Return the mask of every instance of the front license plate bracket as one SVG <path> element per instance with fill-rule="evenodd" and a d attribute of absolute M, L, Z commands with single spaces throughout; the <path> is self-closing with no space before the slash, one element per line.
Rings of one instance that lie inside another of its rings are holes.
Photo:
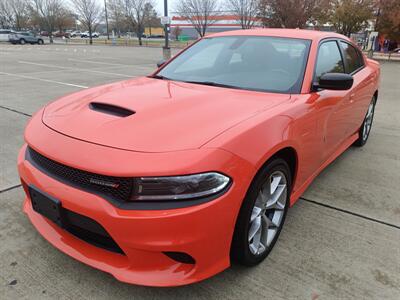
<path fill-rule="evenodd" d="M 39 190 L 35 186 L 29 185 L 29 191 L 33 210 L 55 223 L 61 227 L 63 227 L 62 208 L 61 201 Z"/>

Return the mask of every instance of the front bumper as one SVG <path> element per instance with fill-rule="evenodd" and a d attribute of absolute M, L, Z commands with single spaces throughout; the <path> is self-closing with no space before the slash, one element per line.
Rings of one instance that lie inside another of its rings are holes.
<path fill-rule="evenodd" d="M 233 180 L 233 184 L 227 192 L 218 198 L 199 205 L 176 209 L 158 210 L 127 210 L 119 209 L 101 197 L 64 184 L 43 173 L 30 164 L 25 158 L 26 145 L 24 145 L 18 157 L 18 167 L 21 178 L 26 184 L 34 186 L 61 201 L 63 207 L 69 210 L 88 217 L 100 223 L 123 251 L 125 255 L 105 250 L 92 245 L 76 237 L 33 210 L 29 196 L 24 201 L 23 209 L 36 229 L 54 246 L 65 253 L 86 264 L 111 274 L 120 281 L 148 286 L 174 286 L 187 284 L 206 279 L 230 266 L 230 246 L 237 215 L 246 192 L 253 171 L 251 167 L 233 155 L 225 153 L 230 159 L 213 169 L 229 174 Z M 59 141 L 64 140 L 64 150 L 74 145 L 78 147 L 81 156 L 87 153 L 87 146 L 93 150 L 93 145 L 66 137 L 56 133 L 47 128 L 42 128 L 43 132 L 35 137 L 27 134 L 26 137 L 31 146 L 41 145 L 41 152 L 49 150 L 50 157 L 54 153 L 50 145 L 60 145 Z M 166 256 L 163 252 L 183 252 L 194 258 L 195 264 L 180 263 Z M 36 144 L 39 135 L 39 139 L 52 138 L 53 143 Z M 110 154 L 115 150 L 98 147 Z M 90 158 L 85 162 L 91 167 Z M 68 155 L 62 155 L 68 161 Z M 211 158 L 212 163 L 217 158 Z M 210 167 L 205 163 L 205 169 Z M 71 160 L 69 163 L 76 166 Z"/>

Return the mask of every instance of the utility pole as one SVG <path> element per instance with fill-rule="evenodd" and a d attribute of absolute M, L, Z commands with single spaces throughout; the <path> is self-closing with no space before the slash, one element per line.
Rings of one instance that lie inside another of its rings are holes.
<path fill-rule="evenodd" d="M 167 1 L 169 0 L 164 0 L 164 24 L 165 44 L 163 48 L 163 56 L 165 60 L 169 60 L 171 57 L 171 51 L 169 45 L 169 30 L 168 11 L 168 5 Z"/>
<path fill-rule="evenodd" d="M 110 39 L 109 32 L 108 14 L 107 9 L 107 0 L 104 0 L 105 15 L 106 23 L 107 38 L 108 40 Z"/>

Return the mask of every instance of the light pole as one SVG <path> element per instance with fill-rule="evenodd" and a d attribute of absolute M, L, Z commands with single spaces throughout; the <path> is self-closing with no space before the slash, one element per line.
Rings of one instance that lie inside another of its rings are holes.
<path fill-rule="evenodd" d="M 165 40 L 165 44 L 163 48 L 163 57 L 165 60 L 169 60 L 171 57 L 171 53 L 169 45 L 169 28 L 168 9 L 168 5 L 167 0 L 164 0 L 164 28 Z"/>

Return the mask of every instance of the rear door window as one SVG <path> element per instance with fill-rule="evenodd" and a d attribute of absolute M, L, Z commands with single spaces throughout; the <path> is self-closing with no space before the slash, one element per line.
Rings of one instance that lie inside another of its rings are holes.
<path fill-rule="evenodd" d="M 340 43 L 343 50 L 344 54 L 347 64 L 347 68 L 346 73 L 350 74 L 359 69 L 364 65 L 361 53 L 356 48 L 349 44 L 345 42 L 341 41 Z"/>

